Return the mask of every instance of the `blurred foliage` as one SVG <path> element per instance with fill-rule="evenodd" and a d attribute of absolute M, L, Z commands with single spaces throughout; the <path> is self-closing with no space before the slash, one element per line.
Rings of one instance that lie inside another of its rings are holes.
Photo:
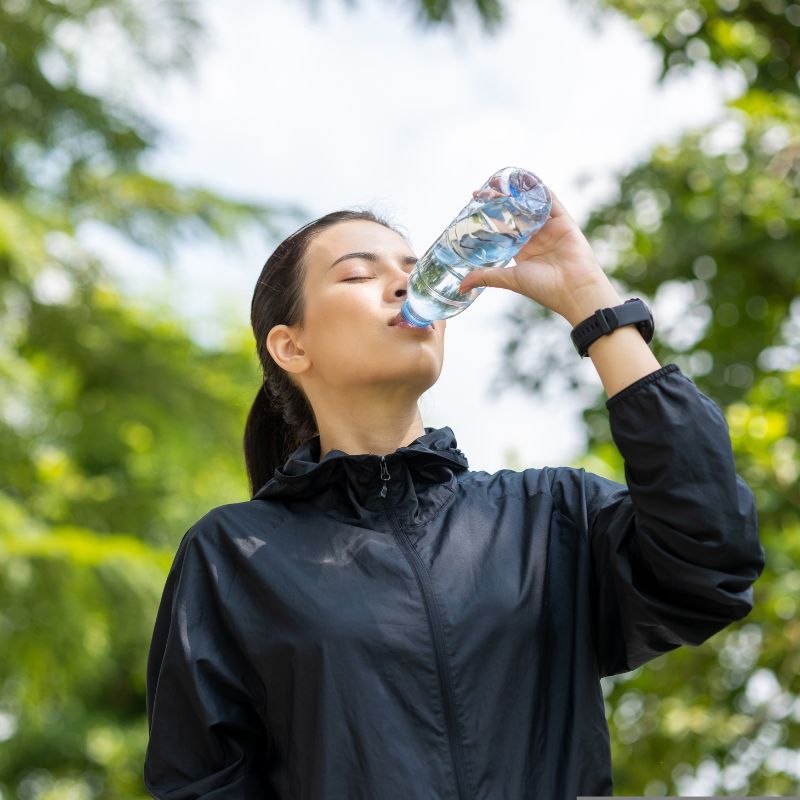
<path fill-rule="evenodd" d="M 662 54 L 662 64 L 659 81 L 663 81 L 667 75 L 679 73 L 698 66 L 707 65 L 736 71 L 749 88 L 766 92 L 797 93 L 800 67 L 800 5 L 786 0 L 666 0 L 656 3 L 651 0 L 570 0 L 574 3 L 586 3 L 596 11 L 615 10 L 634 22 L 644 35 L 656 45 Z"/>
<path fill-rule="evenodd" d="M 429 27 L 440 24 L 454 26 L 457 20 L 456 5 L 452 0 L 418 0 L 410 6 L 416 10 L 415 22 L 421 27 Z M 503 6 L 500 0 L 470 0 L 485 34 L 490 36 L 499 32 L 505 19 Z"/>
<path fill-rule="evenodd" d="M 444 26 L 453 29 L 468 8 L 482 29 L 485 36 L 489 37 L 500 33 L 506 20 L 503 0 L 406 0 L 406 7 L 411 14 L 410 21 L 422 32 Z M 305 0 L 306 5 L 312 13 L 318 13 L 322 0 Z M 344 4 L 352 8 L 359 7 L 359 0 L 343 0 Z"/>
<path fill-rule="evenodd" d="M 201 349 L 173 319 L 168 302 L 138 309 L 119 293 L 106 266 L 79 245 L 80 223 L 98 220 L 130 241 L 168 258 L 179 237 L 202 234 L 229 240 L 251 223 L 276 238 L 288 231 L 280 216 L 302 221 L 302 208 L 258 205 L 222 197 L 201 187 L 177 186 L 141 168 L 161 134 L 120 92 L 111 97 L 87 89 L 79 77 L 81 54 L 92 31 L 115 37 L 121 62 L 158 74 L 189 69 L 202 33 L 190 0 L 129 3 L 124 0 L 5 0 L 0 9 L 0 538 L 0 796 L 26 798 L 145 798 L 140 769 L 146 741 L 144 665 L 157 602 L 179 537 L 208 508 L 247 496 L 239 439 L 259 376 L 248 329 L 234 332 L 225 350 Z M 799 216 L 798 4 L 775 0 L 747 3 L 734 0 L 570 0 L 598 18 L 623 14 L 663 53 L 663 79 L 705 63 L 736 76 L 742 90 L 715 123 L 655 148 L 648 160 L 618 176 L 619 196 L 593 212 L 584 229 L 621 294 L 646 298 L 656 316 L 655 354 L 662 364 L 674 362 L 725 410 L 740 472 L 756 493 L 768 567 L 755 587 L 755 611 L 697 648 L 680 648 L 628 674 L 604 680 L 617 794 L 791 794 L 800 791 L 800 618 L 800 518 L 798 428 L 800 405 L 800 273 L 795 242 Z M 518 384 L 536 393 L 579 391 L 586 399 L 587 452 L 578 465 L 621 481 L 624 467 L 609 432 L 605 398 L 576 357 L 563 321 L 535 304 L 522 301 L 513 313 L 496 387 Z M 453 0 L 413 0 L 420 23 L 453 23 Z M 500 0 L 473 0 L 489 33 L 503 20 Z M 671 318 L 659 309 L 677 302 L 681 313 Z"/>
<path fill-rule="evenodd" d="M 697 648 L 679 648 L 630 673 L 603 680 L 612 739 L 615 793 L 634 795 L 727 794 L 800 795 L 800 455 L 800 258 L 797 243 L 800 232 L 800 5 L 776 0 L 753 2 L 733 0 L 571 0 L 602 18 L 610 9 L 629 17 L 663 53 L 662 81 L 702 63 L 732 75 L 740 88 L 714 122 L 654 148 L 645 161 L 616 175 L 617 196 L 592 212 L 583 227 L 602 265 L 623 298 L 640 295 L 653 308 L 657 331 L 651 346 L 661 365 L 674 362 L 726 412 L 738 471 L 755 492 L 767 567 L 754 587 L 755 607 L 748 617 L 722 631 Z M 507 343 L 494 383 L 495 392 L 513 384 L 552 396 L 569 390 L 586 399 L 587 452 L 578 465 L 624 483 L 623 461 L 611 438 L 604 393 L 597 394 L 598 381 L 575 356 L 564 320 L 538 305 L 521 300 L 510 313 Z"/>
<path fill-rule="evenodd" d="M 282 216 L 299 223 L 303 211 L 291 206 L 264 206 L 224 197 L 202 187 L 179 186 L 141 169 L 144 158 L 158 141 L 159 132 L 121 96 L 109 99 L 82 87 L 81 57 L 91 33 L 118 36 L 120 63 L 153 71 L 191 69 L 192 45 L 199 32 L 192 5 L 184 0 L 133 4 L 123 0 L 72 0 L 68 2 L 4 0 L 0 10 L 0 364 L 0 653 L 0 798 L 146 798 L 141 773 L 146 737 L 144 666 L 157 605 L 179 536 L 212 505 L 239 499 L 248 492 L 240 445 L 244 419 L 261 378 L 249 328 L 236 329 L 224 351 L 200 348 L 174 318 L 168 297 L 137 307 L 120 295 L 108 266 L 81 245 L 81 224 L 90 221 L 168 260 L 178 239 L 204 235 L 231 241 L 248 226 L 274 238 L 286 232 Z"/>

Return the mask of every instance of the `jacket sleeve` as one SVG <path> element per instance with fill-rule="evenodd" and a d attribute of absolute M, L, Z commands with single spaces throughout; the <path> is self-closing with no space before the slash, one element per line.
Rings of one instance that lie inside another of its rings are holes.
<path fill-rule="evenodd" d="M 194 800 L 204 798 L 219 800 L 263 800 L 269 797 L 264 773 L 269 741 L 260 716 L 264 701 L 261 684 L 232 638 L 223 602 L 232 582 L 231 569 L 219 560 L 201 537 L 208 514 L 185 533 L 168 574 L 156 618 L 147 661 L 146 694 L 149 736 L 144 763 L 144 782 L 151 795 L 159 800 Z"/>
<path fill-rule="evenodd" d="M 760 543 L 754 493 L 736 471 L 728 427 L 721 409 L 672 363 L 643 377 L 606 401 L 612 437 L 624 460 L 625 485 L 582 470 L 585 518 L 592 561 L 595 647 L 601 676 L 632 670 L 663 653 L 684 644 L 699 645 L 727 625 L 746 616 L 754 606 L 752 585 L 764 569 L 766 555 Z"/>

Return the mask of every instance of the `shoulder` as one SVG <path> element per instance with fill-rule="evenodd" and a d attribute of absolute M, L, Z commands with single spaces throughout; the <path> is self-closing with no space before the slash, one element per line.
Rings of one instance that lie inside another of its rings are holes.
<path fill-rule="evenodd" d="M 551 494 L 554 473 L 555 469 L 548 466 L 538 468 L 531 467 L 520 470 L 504 468 L 491 473 L 480 470 L 468 470 L 459 477 L 459 483 L 467 493 L 486 493 L 490 495 L 509 495 L 521 497 L 531 497 L 538 494 Z"/>
<path fill-rule="evenodd" d="M 183 561 L 188 555 L 207 564 L 212 562 L 218 565 L 224 563 L 235 567 L 242 558 L 247 558 L 260 547 L 267 544 L 276 531 L 287 523 L 291 516 L 285 505 L 279 502 L 258 500 L 248 500 L 218 505 L 210 509 L 190 526 L 181 539 L 176 555 L 176 561 Z"/>
<path fill-rule="evenodd" d="M 284 524 L 292 515 L 287 506 L 278 500 L 270 500 L 256 499 L 222 504 L 212 508 L 193 525 L 202 531 L 213 532 L 204 535 L 217 535 L 224 536 L 255 529 L 264 530 L 269 530 Z"/>
<path fill-rule="evenodd" d="M 589 472 L 582 467 L 560 466 L 544 466 L 539 468 L 527 468 L 522 470 L 502 469 L 492 473 L 478 470 L 469 470 L 461 475 L 459 482 L 466 494 L 480 494 L 491 496 L 514 496 L 522 498 L 531 498 L 538 495 L 546 495 L 552 500 L 553 508 L 577 524 L 585 524 L 588 510 L 614 496 L 627 493 L 627 487 L 606 477 Z"/>

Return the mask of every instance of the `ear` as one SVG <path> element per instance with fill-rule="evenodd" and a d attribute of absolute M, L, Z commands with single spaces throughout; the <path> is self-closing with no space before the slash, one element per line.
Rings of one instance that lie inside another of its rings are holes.
<path fill-rule="evenodd" d="M 310 359 L 302 346 L 297 332 L 286 324 L 281 324 L 273 327 L 267 335 L 266 346 L 273 360 L 282 368 L 288 372 L 298 374 L 307 370 L 310 365 Z"/>

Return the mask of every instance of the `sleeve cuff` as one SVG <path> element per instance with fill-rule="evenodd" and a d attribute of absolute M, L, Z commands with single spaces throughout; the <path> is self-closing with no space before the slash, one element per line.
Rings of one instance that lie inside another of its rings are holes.
<path fill-rule="evenodd" d="M 607 400 L 605 404 L 607 409 L 611 409 L 617 402 L 631 395 L 643 387 L 658 380 L 667 375 L 680 370 L 676 363 L 671 363 L 662 367 L 657 370 L 642 377 L 617 393 Z"/>

